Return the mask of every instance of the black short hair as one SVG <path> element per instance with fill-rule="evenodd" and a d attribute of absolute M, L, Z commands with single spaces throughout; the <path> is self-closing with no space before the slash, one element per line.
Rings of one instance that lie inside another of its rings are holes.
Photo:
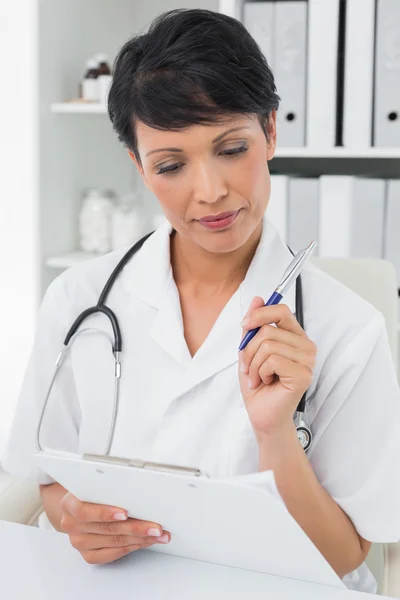
<path fill-rule="evenodd" d="M 163 13 L 154 19 L 146 33 L 132 38 L 120 50 L 114 63 L 113 79 L 108 98 L 108 113 L 120 140 L 133 152 L 140 163 L 134 122 L 138 120 L 155 129 L 177 131 L 195 124 L 209 124 L 223 121 L 237 114 L 256 114 L 268 140 L 268 133 L 264 126 L 274 109 L 278 109 L 280 98 L 277 94 L 273 75 L 266 58 L 253 38 L 241 22 L 224 14 L 202 9 L 175 9 Z"/>

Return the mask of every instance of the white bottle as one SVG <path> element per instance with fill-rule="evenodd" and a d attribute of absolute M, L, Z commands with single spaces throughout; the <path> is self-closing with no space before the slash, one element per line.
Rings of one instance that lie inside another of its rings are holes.
<path fill-rule="evenodd" d="M 111 70 L 108 63 L 108 56 L 105 54 L 98 54 L 94 57 L 98 62 L 98 72 L 99 72 L 97 80 L 98 82 L 98 101 L 104 105 L 107 104 L 109 88 L 110 88 L 112 80 Z"/>
<path fill-rule="evenodd" d="M 114 209 L 116 196 L 111 190 L 105 190 L 89 189 L 84 193 L 79 218 L 79 228 L 80 248 L 86 252 L 103 254 L 111 251 L 111 236 L 112 214 Z"/>
<path fill-rule="evenodd" d="M 111 244 L 112 250 L 117 250 L 124 247 L 133 245 L 137 241 L 147 232 L 147 220 L 142 200 L 140 194 L 134 192 L 125 195 L 118 201 L 114 207 L 112 218 L 112 223 Z"/>
<path fill-rule="evenodd" d="M 96 102 L 98 101 L 98 62 L 93 59 L 89 59 L 86 64 L 87 70 L 84 76 L 82 83 L 82 97 L 85 101 Z"/>

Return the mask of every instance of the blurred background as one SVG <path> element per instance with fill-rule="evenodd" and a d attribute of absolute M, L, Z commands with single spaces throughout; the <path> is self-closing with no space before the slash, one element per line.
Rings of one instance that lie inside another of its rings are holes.
<path fill-rule="evenodd" d="M 151 0 L 15 0 L 0 2 L 0 148 L 1 172 L 0 231 L 1 317 L 0 372 L 0 456 L 8 431 L 34 335 L 37 311 L 46 288 L 60 272 L 84 260 L 132 243 L 163 220 L 156 199 L 143 185 L 129 157 L 112 130 L 105 107 L 116 51 L 133 35 L 144 31 L 157 14 L 173 8 L 204 8 L 225 13 L 242 21 L 261 47 L 275 75 L 278 94 L 282 100 L 277 120 L 278 144 L 276 156 L 269 165 L 272 176 L 272 194 L 268 214 L 292 249 L 299 249 L 315 238 L 320 256 L 387 258 L 395 265 L 400 283 L 400 2 L 389 0 L 284 0 L 256 2 L 241 0 Z"/>

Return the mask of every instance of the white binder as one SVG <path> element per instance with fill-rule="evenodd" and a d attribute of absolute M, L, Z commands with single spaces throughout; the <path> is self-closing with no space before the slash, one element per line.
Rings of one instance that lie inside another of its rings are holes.
<path fill-rule="evenodd" d="M 353 258 L 372 258 L 381 259 L 383 256 L 383 239 L 386 183 L 384 179 L 379 179 L 367 177 L 357 177 L 354 181 L 352 201 L 351 202 L 351 211 L 350 256 Z"/>
<path fill-rule="evenodd" d="M 307 123 L 306 134 L 307 146 L 314 148 L 330 148 L 335 146 L 336 136 L 337 81 L 337 65 L 339 26 L 339 0 L 308 0 L 308 21 L 309 25 L 307 99 Z"/>
<path fill-rule="evenodd" d="M 154 544 L 152 551 L 263 573 L 268 573 L 338 587 L 346 587 L 328 563 L 287 510 L 277 490 L 272 472 L 268 471 L 226 480 L 211 479 L 193 469 L 185 471 L 178 467 L 108 457 L 84 456 L 58 452 L 36 454 L 37 465 L 82 501 L 115 506 L 127 510 L 129 517 L 156 522 L 172 534 L 170 544 Z"/>
<path fill-rule="evenodd" d="M 278 93 L 281 98 L 281 102 L 277 115 L 277 133 L 279 146 L 287 146 L 292 147 L 305 146 L 305 114 L 307 70 L 306 65 L 307 41 L 307 4 L 306 0 L 288 1 L 277 0 L 275 7 L 275 16 L 274 63 L 273 70 Z"/>
<path fill-rule="evenodd" d="M 382 236 L 384 216 L 385 181 L 381 179 L 365 178 L 358 178 L 351 176 L 320 176 L 320 228 L 319 235 L 320 257 L 382 258 L 383 241 Z"/>
<path fill-rule="evenodd" d="M 319 248 L 321 257 L 350 257 L 351 251 L 351 206 L 353 191 L 353 186 L 354 178 L 351 176 L 332 176 L 324 175 L 320 177 L 320 200 L 319 223 Z"/>
<path fill-rule="evenodd" d="M 248 2 L 244 3 L 243 16 L 244 25 L 259 46 L 267 61 L 272 70 L 274 71 L 275 62 L 274 49 L 275 25 L 275 5 L 273 0 L 259 2 Z"/>
<path fill-rule="evenodd" d="M 375 68 L 375 107 L 374 130 L 374 145 L 382 147 L 400 147 L 400 38 L 399 34 L 400 28 L 400 0 L 378 0 L 377 7 L 376 61 Z"/>
<path fill-rule="evenodd" d="M 242 4 L 241 0 L 219 0 L 218 12 L 234 18 L 241 21 L 242 15 Z"/>
<path fill-rule="evenodd" d="M 270 176 L 271 184 L 271 193 L 269 203 L 267 207 L 267 215 L 270 220 L 278 230 L 281 237 L 285 242 L 287 239 L 287 226 L 288 218 L 287 214 L 288 208 L 289 176 L 277 174 L 273 174 Z"/>
<path fill-rule="evenodd" d="M 389 180 L 387 183 L 386 210 L 385 220 L 384 241 L 384 258 L 392 262 L 396 269 L 398 286 L 400 289 L 400 237 L 399 233 L 400 227 L 400 179 L 396 180 Z M 400 315 L 400 301 L 399 303 L 399 317 Z"/>
<path fill-rule="evenodd" d="M 346 13 L 345 66 L 343 130 L 343 146 L 350 148 L 364 148 L 372 146 L 373 92 L 375 22 L 375 0 L 347 0 Z"/>
<path fill-rule="evenodd" d="M 319 242 L 319 179 L 306 177 L 291 177 L 289 181 L 288 216 L 288 233 L 287 242 L 292 250 L 299 250 L 305 247 L 313 240 Z M 315 255 L 319 255 L 319 246 L 317 246 Z"/>

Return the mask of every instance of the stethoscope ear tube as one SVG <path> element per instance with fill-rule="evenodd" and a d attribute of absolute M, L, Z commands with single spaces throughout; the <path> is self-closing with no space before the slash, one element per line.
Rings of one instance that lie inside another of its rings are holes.
<path fill-rule="evenodd" d="M 122 337 L 118 321 L 113 311 L 105 305 L 98 305 L 87 309 L 77 317 L 70 329 L 64 341 L 64 345 L 68 346 L 70 340 L 74 334 L 75 334 L 82 323 L 88 316 L 100 312 L 106 315 L 110 321 L 113 331 L 114 339 L 113 352 L 122 352 Z"/>

